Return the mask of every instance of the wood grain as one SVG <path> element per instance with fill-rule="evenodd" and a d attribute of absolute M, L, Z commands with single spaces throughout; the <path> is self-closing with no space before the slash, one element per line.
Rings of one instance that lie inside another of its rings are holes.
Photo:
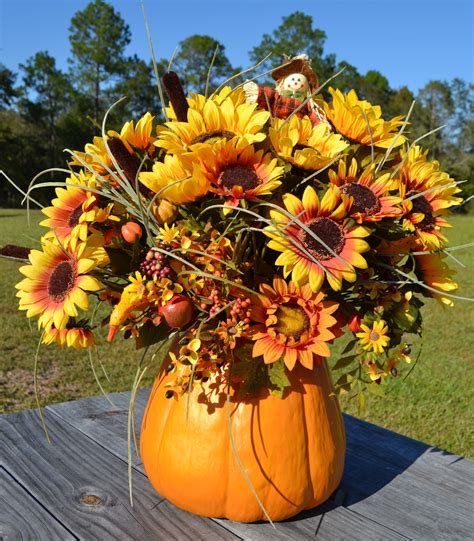
<path fill-rule="evenodd" d="M 9 541 L 27 539 L 60 539 L 65 541 L 78 539 L 47 511 L 40 503 L 33 499 L 26 489 L 16 481 L 13 477 L 4 467 L 0 466 L 0 539 Z"/>
<path fill-rule="evenodd" d="M 386 526 L 415 539 L 470 539 L 474 530 L 473 510 L 474 506 L 474 471 L 472 462 L 387 430 L 351 417 L 346 417 L 346 427 L 348 446 L 345 474 L 339 489 L 346 491 L 345 506 L 369 518 L 380 521 Z"/>
<path fill-rule="evenodd" d="M 60 421 L 56 415 L 46 412 L 47 423 L 53 440 L 52 446 L 47 443 L 35 409 L 24 412 L 0 417 L 1 459 L 11 473 L 43 507 L 77 537 L 85 539 L 141 539 L 182 539 L 188 537 L 194 539 L 236 539 L 233 535 L 222 527 L 205 519 L 181 511 L 159 497 L 149 484 L 145 476 L 138 472 L 134 472 L 134 508 L 129 507 L 127 469 L 125 462 L 69 424 Z"/>

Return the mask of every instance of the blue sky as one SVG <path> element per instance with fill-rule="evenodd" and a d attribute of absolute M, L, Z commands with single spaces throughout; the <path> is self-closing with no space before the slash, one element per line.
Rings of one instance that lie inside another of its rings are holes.
<path fill-rule="evenodd" d="M 396 88 L 405 84 L 415 91 L 432 79 L 451 79 L 457 76 L 473 82 L 473 0 L 303 0 L 299 1 L 263 0 L 145 0 L 156 56 L 169 58 L 178 42 L 195 33 L 211 35 L 225 45 L 227 54 L 233 65 L 250 66 L 248 51 L 259 42 L 263 33 L 270 33 L 280 24 L 282 17 L 298 10 L 313 16 L 315 26 L 327 33 L 325 52 L 335 53 L 338 60 L 345 60 L 355 65 L 362 74 L 369 69 L 377 69 L 387 76 L 391 85 Z M 66 69 L 69 52 L 68 29 L 72 14 L 88 5 L 88 0 L 0 0 L 0 61 L 16 72 L 18 65 L 39 50 L 46 50 L 57 59 L 59 67 Z M 132 29 L 132 42 L 125 53 L 149 59 L 149 50 L 139 0 L 110 0 Z"/>

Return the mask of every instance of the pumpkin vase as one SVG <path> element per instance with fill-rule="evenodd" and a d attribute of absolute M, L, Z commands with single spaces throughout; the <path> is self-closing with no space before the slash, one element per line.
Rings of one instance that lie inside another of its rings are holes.
<path fill-rule="evenodd" d="M 289 374 L 291 385 L 281 398 L 273 395 L 263 388 L 253 397 L 242 399 L 233 387 L 228 398 L 227 386 L 210 381 L 195 387 L 189 396 L 167 398 L 168 382 L 177 377 L 162 370 L 155 383 L 144 414 L 140 442 L 142 459 L 148 478 L 158 493 L 180 508 L 199 515 L 245 522 L 264 520 L 280 521 L 321 504 L 337 489 L 343 473 L 345 450 L 345 434 L 342 416 L 333 388 L 327 363 L 325 359 L 311 370 L 297 364 Z M 253 491 L 256 493 L 268 516 L 264 512 Z"/>

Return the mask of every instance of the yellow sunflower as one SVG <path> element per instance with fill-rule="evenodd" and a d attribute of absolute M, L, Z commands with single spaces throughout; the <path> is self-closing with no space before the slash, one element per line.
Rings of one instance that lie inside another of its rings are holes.
<path fill-rule="evenodd" d="M 109 136 L 120 138 L 127 148 L 127 149 L 131 154 L 134 149 L 145 150 L 152 154 L 154 150 L 153 142 L 157 139 L 152 135 L 153 121 L 154 118 L 148 111 L 144 116 L 139 119 L 135 126 L 133 120 L 125 123 L 121 129 L 120 134 L 112 130 L 108 132 Z"/>
<path fill-rule="evenodd" d="M 158 137 L 154 144 L 172 154 L 180 154 L 194 149 L 197 145 L 206 144 L 210 145 L 223 139 L 231 139 L 237 136 L 244 139 L 248 144 L 265 140 L 265 134 L 260 131 L 270 116 L 268 112 L 257 110 L 256 104 L 241 103 L 237 106 L 230 94 L 219 103 L 214 99 L 195 96 L 194 98 L 199 108 L 188 108 L 188 122 L 171 121 L 162 126 L 158 127 Z M 202 98 L 206 101 L 201 108 Z"/>
<path fill-rule="evenodd" d="M 43 240 L 43 251 L 32 249 L 29 255 L 30 265 L 23 266 L 18 270 L 27 277 L 15 286 L 18 290 L 19 304 L 19 310 L 27 310 L 27 317 L 39 316 L 39 325 L 45 327 L 52 324 L 58 329 L 64 329 L 69 318 L 78 316 L 76 305 L 83 310 L 88 310 L 88 302 L 87 291 L 98 291 L 102 287 L 97 280 L 88 274 L 97 264 L 95 260 L 88 257 L 85 243 L 80 243 L 74 250 L 70 247 L 65 249 L 48 240 Z"/>
<path fill-rule="evenodd" d="M 345 150 L 349 146 L 340 135 L 332 133 L 326 122 L 322 122 L 314 127 L 308 117 L 300 118 L 294 115 L 288 121 L 275 118 L 272 125 L 269 129 L 269 136 L 276 152 L 280 157 L 302 169 L 309 170 L 317 170 L 326 166 Z"/>
<path fill-rule="evenodd" d="M 87 177 L 81 170 L 77 179 L 73 174 L 66 180 L 66 184 L 77 184 L 79 187 L 67 186 L 63 188 L 55 188 L 57 198 L 53 199 L 51 207 L 47 207 L 41 210 L 49 218 L 39 223 L 51 230 L 45 234 L 45 238 L 57 238 L 62 244 L 75 243 L 79 240 L 86 241 L 89 233 L 89 226 L 93 223 L 101 223 L 109 219 L 119 219 L 111 215 L 112 209 L 112 203 L 105 208 L 99 208 L 98 203 L 99 199 L 98 195 L 79 186 L 83 186 L 93 189 L 98 189 L 95 177 Z"/>
<path fill-rule="evenodd" d="M 429 290 L 424 290 L 425 294 L 433 297 L 442 304 L 449 306 L 453 306 L 454 304 L 452 299 L 443 295 L 442 293 L 452 293 L 458 288 L 458 284 L 450 277 L 456 272 L 449 268 L 445 261 L 446 255 L 438 253 L 415 255 L 416 267 L 416 272 L 420 280 L 431 288 L 438 290 L 440 293 L 429 292 Z"/>
<path fill-rule="evenodd" d="M 389 173 L 375 176 L 375 166 L 371 165 L 358 175 L 358 165 L 356 160 L 352 159 L 349 169 L 347 169 L 345 160 L 339 160 L 338 171 L 329 170 L 329 180 L 333 185 L 338 186 L 342 195 L 351 198 L 350 215 L 358 223 L 379 221 L 384 218 L 400 216 L 402 212 L 398 206 L 402 201 L 400 197 L 390 195 L 390 190 L 399 186 L 392 180 Z"/>
<path fill-rule="evenodd" d="M 383 319 L 373 322 L 371 327 L 363 323 L 361 325 L 361 332 L 356 333 L 356 335 L 359 339 L 359 343 L 364 350 L 372 351 L 380 355 L 388 345 L 390 340 L 388 333 L 388 327 L 386 322 Z"/>
<path fill-rule="evenodd" d="M 193 202 L 207 194 L 209 190 L 209 180 L 202 175 L 198 177 L 194 175 L 194 170 L 199 161 L 189 153 L 177 155 L 167 154 L 164 158 L 164 162 L 154 162 L 151 172 L 144 172 L 139 174 L 139 181 L 154 193 L 161 192 L 158 198 L 163 199 L 177 205 Z"/>
<path fill-rule="evenodd" d="M 365 100 L 360 100 L 353 89 L 346 96 L 338 89 L 328 88 L 333 98 L 330 104 L 324 103 L 325 111 L 328 119 L 337 131 L 352 142 L 370 146 L 372 141 L 375 147 L 387 148 L 391 146 L 404 120 L 404 116 L 397 116 L 386 122 L 382 117 L 382 112 L 380 106 L 374 106 Z M 395 141 L 394 147 L 403 144 L 406 139 L 402 134 Z"/>
<path fill-rule="evenodd" d="M 279 178 L 284 174 L 284 168 L 277 166 L 277 159 L 262 150 L 256 151 L 252 145 L 248 145 L 245 141 L 235 138 L 229 141 L 224 140 L 210 147 L 204 147 L 196 152 L 200 163 L 195 169 L 193 176 L 198 185 L 208 185 L 211 191 L 226 198 L 226 204 L 230 206 L 238 206 L 240 199 L 252 200 L 261 196 L 269 194 L 282 184 Z"/>
<path fill-rule="evenodd" d="M 402 156 L 405 160 L 400 170 L 399 186 L 400 194 L 403 200 L 402 206 L 404 218 L 403 227 L 407 230 L 416 234 L 426 249 L 439 248 L 447 239 L 441 232 L 441 228 L 450 226 L 448 222 L 438 214 L 445 213 L 447 209 L 462 202 L 462 198 L 453 196 L 461 191 L 447 173 L 440 171 L 438 161 L 427 161 L 427 152 L 423 152 L 420 147 L 414 146 L 406 157 L 402 152 Z"/>
<path fill-rule="evenodd" d="M 320 202 L 316 192 L 312 187 L 306 187 L 301 201 L 292 194 L 284 194 L 283 201 L 290 216 L 278 211 L 269 212 L 275 225 L 267 226 L 263 232 L 272 239 L 268 244 L 269 248 L 283 253 L 276 260 L 276 265 L 282 265 L 285 278 L 291 273 L 293 282 L 300 286 L 308 282 L 312 291 L 318 292 L 326 277 L 332 289 L 340 290 L 342 286 L 342 278 L 353 283 L 356 279 L 355 267 L 363 269 L 367 268 L 367 263 L 361 254 L 369 250 L 369 245 L 363 238 L 370 234 L 370 230 L 362 226 L 351 226 L 347 218 L 350 201 L 340 201 L 334 187 L 330 186 Z M 295 216 L 302 223 L 304 228 L 294 221 Z"/>
<path fill-rule="evenodd" d="M 251 312 L 251 319 L 259 324 L 250 327 L 251 338 L 255 341 L 252 353 L 253 357 L 263 356 L 263 360 L 267 364 L 276 362 L 282 359 L 289 370 L 293 369 L 297 361 L 307 368 L 312 370 L 314 362 L 320 362 L 322 357 L 329 357 L 330 353 L 327 343 L 332 341 L 337 335 L 330 329 L 337 324 L 336 318 L 332 315 L 338 308 L 338 303 L 323 301 L 324 296 L 321 292 L 313 293 L 308 285 L 297 287 L 292 281 L 288 284 L 283 280 L 276 277 L 273 281 L 273 288 L 265 284 L 260 285 L 261 295 L 254 297 Z"/>
<path fill-rule="evenodd" d="M 69 323 L 64 329 L 57 329 L 54 324 L 45 329 L 42 341 L 44 344 L 48 345 L 53 343 L 62 347 L 66 346 L 78 349 L 79 348 L 87 348 L 95 345 L 95 339 L 92 330 L 86 326 L 69 326 Z"/>
<path fill-rule="evenodd" d="M 187 97 L 187 101 L 190 108 L 202 113 L 205 105 L 209 99 L 213 101 L 218 105 L 221 105 L 224 100 L 229 99 L 233 102 L 235 107 L 247 102 L 246 101 L 246 97 L 242 87 L 234 89 L 228 86 L 226 86 L 217 93 L 213 93 L 207 98 L 203 95 L 196 93 L 192 93 Z M 174 109 L 171 106 L 166 108 L 167 117 L 171 120 L 177 120 Z"/>
<path fill-rule="evenodd" d="M 106 178 L 108 174 L 106 168 L 113 169 L 113 164 L 102 137 L 97 136 L 93 138 L 93 143 L 86 143 L 84 152 L 75 151 L 76 156 L 75 155 L 69 165 L 76 165 L 82 167 L 85 165 L 81 162 L 85 162 L 95 172 L 102 175 Z"/>

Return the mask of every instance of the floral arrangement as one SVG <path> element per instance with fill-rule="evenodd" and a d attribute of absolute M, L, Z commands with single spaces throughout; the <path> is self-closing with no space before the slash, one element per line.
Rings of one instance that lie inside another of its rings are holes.
<path fill-rule="evenodd" d="M 120 132 L 104 129 L 83 151 L 72 152 L 68 177 L 47 209 L 41 250 L 30 250 L 30 263 L 19 270 L 26 277 L 17 285 L 20 309 L 38 320 L 42 343 L 87 349 L 95 346 L 95 309 L 100 304 L 109 306 L 108 339 L 135 339 L 138 348 L 156 345 L 169 351 L 165 371 L 174 374 L 165 396 L 175 400 L 206 381 L 230 386 L 246 397 L 264 390 L 283 397 L 290 373 L 298 363 L 308 369 L 330 357 L 330 343 L 350 335 L 342 356 L 329 364 L 343 371 L 336 382 L 336 391 L 362 393 L 366 388 L 378 394 L 404 363 L 411 363 L 407 333 L 421 334 L 423 297 L 432 297 L 450 307 L 457 285 L 445 260 L 447 209 L 461 203 L 458 185 L 417 144 L 408 142 L 409 118 L 383 119 L 381 108 L 359 98 L 354 90 L 346 94 L 329 87 L 330 102 L 326 102 L 304 59 L 277 76 L 282 79 L 296 71 L 304 80 L 295 92 L 280 83 L 281 99 L 292 100 L 293 107 L 274 107 L 275 93 L 255 85 L 223 86 L 210 95 L 194 94 L 186 98 L 175 74 L 167 73 L 164 83 L 171 103 L 164 111 L 165 121 L 156 127 L 151 113 L 125 124 Z"/>

